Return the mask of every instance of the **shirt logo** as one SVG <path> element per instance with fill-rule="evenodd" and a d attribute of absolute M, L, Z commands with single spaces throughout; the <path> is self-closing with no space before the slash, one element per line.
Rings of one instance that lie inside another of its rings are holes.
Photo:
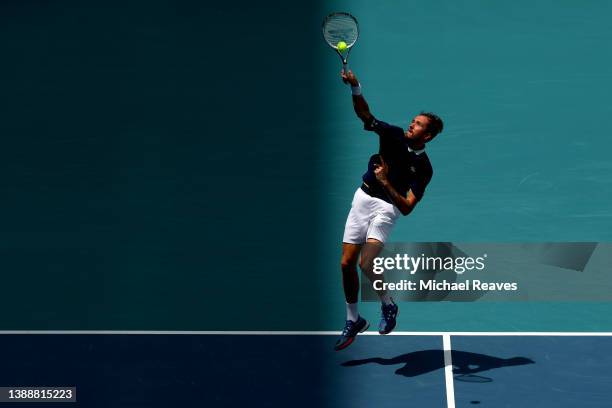
<path fill-rule="evenodd" d="M 411 166 L 410 169 L 412 173 L 416 173 L 416 168 L 413 166 Z"/>

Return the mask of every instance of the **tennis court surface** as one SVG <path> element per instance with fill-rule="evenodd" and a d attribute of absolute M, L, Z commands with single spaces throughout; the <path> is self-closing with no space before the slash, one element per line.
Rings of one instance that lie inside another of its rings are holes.
<path fill-rule="evenodd" d="M 559 407 L 609 407 L 612 357 L 608 351 L 612 346 L 612 333 L 472 333 L 400 332 L 384 337 L 372 331 L 360 336 L 352 346 L 341 352 L 332 351 L 336 333 L 325 332 L 4 332 L 0 339 L 3 354 L 2 386 L 76 386 L 77 403 L 54 403 L 54 406 L 121 407 L 160 407 L 164 406 L 199 407 L 247 406 L 422 407 L 513 407 L 518 406 Z"/>

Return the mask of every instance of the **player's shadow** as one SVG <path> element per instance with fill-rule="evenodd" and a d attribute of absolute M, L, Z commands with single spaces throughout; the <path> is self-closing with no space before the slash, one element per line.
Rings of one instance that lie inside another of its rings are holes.
<path fill-rule="evenodd" d="M 404 366 L 394 371 L 396 374 L 408 377 L 415 377 L 433 371 L 444 368 L 444 354 L 442 350 L 424 350 L 400 355 L 393 358 L 381 358 L 377 357 L 358 360 L 353 360 L 342 363 L 343 367 L 351 367 L 369 364 L 392 365 L 404 364 Z M 514 357 L 506 359 L 482 354 L 453 350 L 451 354 L 454 375 L 472 375 L 480 372 L 503 367 L 531 364 L 536 363 L 532 360 L 524 357 Z"/>

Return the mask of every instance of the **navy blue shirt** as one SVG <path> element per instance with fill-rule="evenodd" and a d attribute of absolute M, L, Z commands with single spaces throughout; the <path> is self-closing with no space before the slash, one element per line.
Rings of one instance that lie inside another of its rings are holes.
<path fill-rule="evenodd" d="M 395 190 L 405 198 L 410 189 L 419 201 L 423 196 L 427 185 L 432 178 L 433 170 L 427 155 L 424 151 L 417 153 L 410 146 L 405 137 L 404 130 L 399 127 L 390 125 L 374 118 L 371 122 L 364 125 L 365 130 L 376 132 L 379 136 L 379 153 L 371 156 L 368 165 L 368 170 L 363 176 L 363 180 L 369 187 L 368 194 L 392 203 L 383 188 L 378 182 L 374 173 L 375 164 L 381 164 L 380 155 L 388 166 L 388 180 Z"/>

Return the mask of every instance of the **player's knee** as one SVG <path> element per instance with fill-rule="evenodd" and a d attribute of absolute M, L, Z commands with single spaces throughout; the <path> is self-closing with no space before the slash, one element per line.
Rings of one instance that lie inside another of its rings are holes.
<path fill-rule="evenodd" d="M 356 264 L 357 264 L 356 260 L 353 260 L 349 258 L 343 258 L 341 261 L 341 269 L 343 273 L 347 273 L 352 272 L 356 270 Z"/>

